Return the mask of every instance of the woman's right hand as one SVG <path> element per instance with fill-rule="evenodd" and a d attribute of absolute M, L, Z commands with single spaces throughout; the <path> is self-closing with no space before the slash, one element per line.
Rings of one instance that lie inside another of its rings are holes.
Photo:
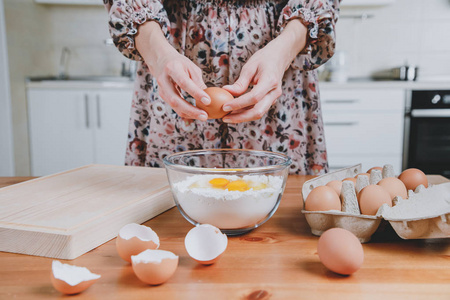
<path fill-rule="evenodd" d="M 210 98 L 204 90 L 206 86 L 202 78 L 202 70 L 190 60 L 176 51 L 167 41 L 164 36 L 158 23 L 151 21 L 143 24 L 139 27 L 137 35 L 135 39 L 137 49 L 148 66 L 151 73 L 156 79 L 159 87 L 159 96 L 172 107 L 172 108 L 182 119 L 197 119 L 202 121 L 206 121 L 208 117 L 206 112 L 188 103 L 181 95 L 180 89 L 191 95 L 197 102 L 200 101 L 206 105 L 211 102 Z"/>

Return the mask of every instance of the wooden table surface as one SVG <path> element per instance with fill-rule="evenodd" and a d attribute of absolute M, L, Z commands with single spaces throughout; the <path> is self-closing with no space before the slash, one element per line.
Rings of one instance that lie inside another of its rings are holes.
<path fill-rule="evenodd" d="M 320 262 L 316 250 L 318 238 L 312 235 L 301 210 L 301 186 L 308 176 L 290 176 L 279 208 L 273 217 L 259 228 L 243 236 L 229 238 L 228 248 L 216 264 L 209 266 L 201 266 L 189 257 L 184 247 L 184 237 L 192 227 L 175 208 L 145 223 L 158 233 L 161 240 L 160 249 L 172 251 L 180 257 L 178 269 L 170 280 L 161 286 L 149 286 L 137 280 L 130 265 L 121 259 L 116 252 L 114 239 L 80 257 L 67 263 L 86 267 L 95 273 L 102 274 L 100 280 L 83 293 L 69 299 L 259 299 L 446 299 L 450 299 L 450 239 L 418 240 L 401 240 L 389 226 L 382 232 L 377 232 L 369 243 L 363 244 L 365 259 L 362 269 L 350 276 L 341 276 L 327 270 Z M 51 263 L 53 259 L 0 252 L 0 299 L 51 299 L 64 297 L 53 288 L 50 281 Z M 0 178 L 0 187 L 31 179 L 23 177 L 11 178 Z"/>

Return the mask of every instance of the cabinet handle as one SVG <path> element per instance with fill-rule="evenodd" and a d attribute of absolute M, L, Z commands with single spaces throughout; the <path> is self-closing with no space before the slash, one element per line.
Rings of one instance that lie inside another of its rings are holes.
<path fill-rule="evenodd" d="M 101 110 L 100 103 L 100 97 L 97 93 L 96 98 L 97 114 L 97 125 L 100 130 L 101 127 L 101 117 L 100 108 Z"/>
<path fill-rule="evenodd" d="M 360 101 L 356 99 L 349 99 L 347 100 L 325 100 L 321 101 L 324 103 L 335 104 L 347 104 L 356 103 Z"/>
<path fill-rule="evenodd" d="M 88 95 L 86 94 L 84 95 L 85 109 L 85 123 L 87 128 L 91 127 L 90 126 L 90 125 L 89 118 L 90 120 L 89 113 L 89 105 L 88 100 L 89 102 Z"/>
<path fill-rule="evenodd" d="M 353 126 L 358 125 L 358 122 L 325 122 L 324 125 L 327 126 Z"/>

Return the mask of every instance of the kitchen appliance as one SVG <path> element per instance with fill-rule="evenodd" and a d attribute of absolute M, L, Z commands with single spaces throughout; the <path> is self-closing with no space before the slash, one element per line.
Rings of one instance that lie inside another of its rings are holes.
<path fill-rule="evenodd" d="M 448 90 L 414 90 L 408 95 L 406 105 L 404 150 L 403 169 L 408 168 L 417 168 L 428 174 L 440 174 L 450 178 L 450 89 Z"/>
<path fill-rule="evenodd" d="M 372 74 L 372 78 L 375 80 L 392 80 L 409 81 L 413 81 L 417 79 L 418 71 L 418 67 L 411 65 L 410 65 L 404 64 L 406 65 L 385 70 L 378 71 Z"/>

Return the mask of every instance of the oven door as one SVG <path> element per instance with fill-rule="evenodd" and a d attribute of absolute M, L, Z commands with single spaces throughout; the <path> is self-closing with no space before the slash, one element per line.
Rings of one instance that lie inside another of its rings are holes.
<path fill-rule="evenodd" d="M 411 111 L 409 137 L 408 161 L 407 164 L 408 168 L 414 167 L 423 171 L 427 174 L 440 174 L 450 178 L 450 109 L 417 109 Z"/>

